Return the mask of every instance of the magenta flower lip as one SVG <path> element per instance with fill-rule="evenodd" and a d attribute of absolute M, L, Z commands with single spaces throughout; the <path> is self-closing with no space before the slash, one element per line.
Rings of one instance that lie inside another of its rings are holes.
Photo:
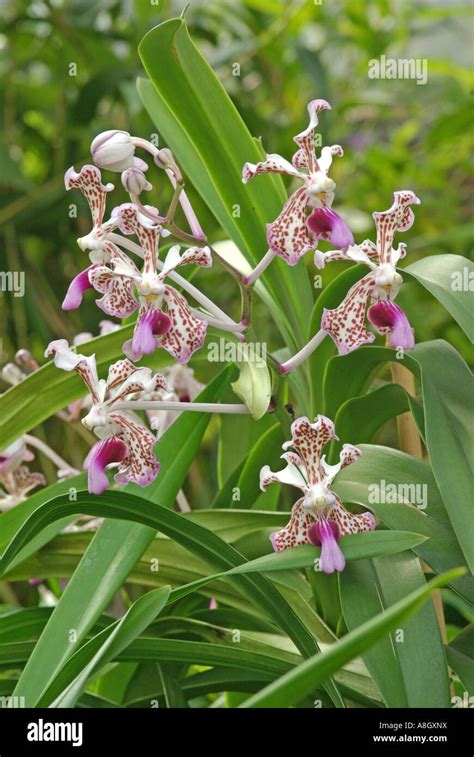
<path fill-rule="evenodd" d="M 133 352 L 137 354 L 152 354 L 156 348 L 156 336 L 160 336 L 165 334 L 171 329 L 171 321 L 168 315 L 160 310 L 151 309 L 140 317 L 133 337 L 132 348 Z"/>
<path fill-rule="evenodd" d="M 115 438 L 111 438 L 106 440 L 97 442 L 91 449 L 84 462 L 84 468 L 88 474 L 88 489 L 90 494 L 100 495 L 108 488 L 109 482 L 105 470 L 106 466 L 112 463 L 119 463 L 123 461 L 127 455 L 127 446 L 122 440 Z"/>
<path fill-rule="evenodd" d="M 78 274 L 72 280 L 62 304 L 62 309 L 65 311 L 69 311 L 77 308 L 81 305 L 83 297 L 83 293 L 89 289 L 92 289 L 92 285 L 89 280 L 89 272 L 98 266 L 92 265 Z"/>
<path fill-rule="evenodd" d="M 354 238 L 350 229 L 344 220 L 333 210 L 327 207 L 315 208 L 308 218 L 307 223 L 308 229 L 319 239 L 322 235 L 329 236 L 329 240 L 337 249 L 344 249 L 354 244 Z"/>
<path fill-rule="evenodd" d="M 387 300 L 388 301 L 380 301 L 374 304 L 368 309 L 367 314 L 368 319 L 377 329 L 381 333 L 389 334 L 389 345 L 393 348 L 414 349 L 415 342 L 412 328 L 402 308 L 395 303 Z"/>

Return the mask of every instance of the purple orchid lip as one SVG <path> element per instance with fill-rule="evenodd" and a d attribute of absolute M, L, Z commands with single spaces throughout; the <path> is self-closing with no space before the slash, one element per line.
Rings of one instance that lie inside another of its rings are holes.
<path fill-rule="evenodd" d="M 132 349 L 135 354 L 152 354 L 156 348 L 156 337 L 167 333 L 171 327 L 171 321 L 168 315 L 162 311 L 151 309 L 145 313 L 139 318 L 132 342 Z"/>
<path fill-rule="evenodd" d="M 414 349 L 415 342 L 412 328 L 404 311 L 395 302 L 382 300 L 374 304 L 368 309 L 367 314 L 368 319 L 380 332 L 389 334 L 389 345 L 393 348 Z"/>
<path fill-rule="evenodd" d="M 108 488 L 109 482 L 105 470 L 106 466 L 115 462 L 122 462 L 125 458 L 128 452 L 126 444 L 122 440 L 115 438 L 111 438 L 96 443 L 91 449 L 84 462 L 84 468 L 88 473 L 88 487 L 89 493 L 99 495 Z"/>
<path fill-rule="evenodd" d="M 77 308 L 81 305 L 84 291 L 92 289 L 92 285 L 89 280 L 89 272 L 98 266 L 92 265 L 78 274 L 71 282 L 62 304 L 62 309 L 66 311 L 72 310 Z"/>
<path fill-rule="evenodd" d="M 330 234 L 330 243 L 339 249 L 343 249 L 354 244 L 354 238 L 350 229 L 344 220 L 333 210 L 327 207 L 321 207 L 313 210 L 307 220 L 307 227 L 312 233 L 318 237 L 324 234 Z"/>
<path fill-rule="evenodd" d="M 323 573 L 330 574 L 336 571 L 342 571 L 345 566 L 345 558 L 338 544 L 340 536 L 340 530 L 338 524 L 333 520 L 314 522 L 308 531 L 308 538 L 310 542 L 316 546 L 321 546 L 320 566 Z"/>

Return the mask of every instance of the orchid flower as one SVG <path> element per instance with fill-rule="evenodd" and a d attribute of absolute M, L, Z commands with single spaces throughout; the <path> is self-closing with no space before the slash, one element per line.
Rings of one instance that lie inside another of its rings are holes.
<path fill-rule="evenodd" d="M 27 447 L 25 437 L 21 437 L 0 452 L 0 512 L 10 509 L 26 499 L 29 492 L 35 488 L 46 484 L 45 476 L 38 472 L 31 472 L 25 463 L 34 460 L 34 455 Z"/>
<path fill-rule="evenodd" d="M 133 361 L 139 360 L 143 354 L 152 354 L 159 345 L 164 348 L 180 363 L 186 363 L 193 353 L 203 345 L 207 328 L 205 317 L 196 316 L 181 293 L 165 282 L 168 275 L 178 267 L 188 264 L 195 264 L 210 268 L 212 261 L 209 248 L 191 247 L 181 255 L 179 244 L 170 248 L 161 271 L 157 272 L 158 245 L 162 227 L 144 219 L 133 204 L 123 204 L 112 212 L 119 221 L 119 228 L 125 235 L 136 234 L 144 252 L 144 267 L 141 273 L 133 261 L 112 258 L 110 267 L 106 265 L 98 266 L 89 272 L 89 279 L 92 286 L 104 295 L 97 303 L 107 314 L 122 318 L 127 317 L 140 308 L 133 338 L 123 345 L 123 352 Z"/>
<path fill-rule="evenodd" d="M 270 536 L 274 550 L 278 552 L 299 545 L 311 543 L 321 547 L 320 568 L 325 573 L 344 570 L 345 558 L 338 544 L 340 536 L 373 530 L 376 524 L 372 513 L 354 514 L 346 510 L 341 501 L 331 488 L 333 481 L 340 470 L 356 461 L 362 451 L 349 444 L 344 444 L 337 465 L 329 465 L 322 453 L 324 447 L 330 440 L 337 439 L 333 421 L 319 414 L 313 424 L 306 416 L 293 421 L 291 428 L 292 439 L 283 444 L 283 449 L 294 448 L 282 455 L 288 466 L 279 472 L 272 472 L 267 464 L 260 471 L 260 487 L 264 492 L 270 483 L 278 482 L 298 487 L 304 495 L 294 504 L 289 522 L 286 527 Z"/>
<path fill-rule="evenodd" d="M 92 401 L 91 409 L 82 420 L 83 425 L 93 431 L 100 440 L 91 449 L 84 462 L 84 467 L 88 473 L 89 493 L 100 494 L 110 485 L 104 469 L 111 463 L 120 464 L 114 480 L 123 485 L 130 481 L 142 487 L 148 485 L 159 473 L 159 464 L 153 450 L 156 440 L 155 435 L 147 429 L 133 412 L 115 406 L 119 403 L 160 388 L 167 389 L 167 383 L 161 374 L 153 375 L 149 368 L 138 368 L 128 360 L 121 360 L 110 366 L 106 380 L 98 379 L 95 356 L 85 356 L 74 352 L 64 339 L 51 342 L 46 349 L 45 356 L 52 356 L 57 367 L 67 371 L 75 370 L 81 377 L 89 390 Z"/>
<path fill-rule="evenodd" d="M 335 309 L 324 309 L 321 324 L 321 329 L 302 350 L 285 363 L 280 365 L 280 371 L 286 373 L 293 369 L 311 354 L 327 334 L 332 338 L 340 355 L 345 355 L 359 347 L 374 342 L 375 335 L 366 331 L 366 317 L 379 333 L 388 335 L 388 343 L 392 348 L 414 349 L 413 331 L 403 310 L 394 302 L 403 280 L 397 269 L 398 261 L 406 256 L 406 245 L 401 242 L 395 250 L 393 244 L 395 233 L 409 230 L 414 222 L 414 215 L 411 205 L 421 202 L 411 190 L 395 191 L 393 205 L 386 211 L 373 213 L 376 227 L 376 243 L 366 239 L 359 245 L 352 245 L 345 250 L 335 250 L 325 253 L 315 251 L 315 265 L 321 269 L 329 262 L 346 260 L 367 265 L 371 271 L 350 288 L 342 303 Z"/>
<path fill-rule="evenodd" d="M 256 164 L 246 163 L 243 169 L 243 182 L 246 183 L 255 176 L 264 173 L 277 173 L 289 175 L 300 180 L 304 184 L 291 195 L 277 219 L 267 225 L 267 239 L 270 249 L 257 267 L 244 281 L 248 284 L 255 280 L 277 254 L 290 265 L 295 265 L 306 252 L 317 247 L 319 240 L 325 240 L 342 249 L 354 243 L 353 235 L 344 221 L 331 207 L 334 199 L 336 184 L 328 175 L 334 156 L 343 156 L 343 149 L 338 145 L 322 147 L 320 157 L 315 156 L 314 134 L 318 123 L 319 112 L 332 108 L 326 100 L 318 99 L 310 102 L 307 107 L 310 118 L 308 128 L 293 138 L 299 148 L 290 162 L 278 154 L 268 154 L 265 161 Z M 313 211 L 308 217 L 308 209 Z"/>

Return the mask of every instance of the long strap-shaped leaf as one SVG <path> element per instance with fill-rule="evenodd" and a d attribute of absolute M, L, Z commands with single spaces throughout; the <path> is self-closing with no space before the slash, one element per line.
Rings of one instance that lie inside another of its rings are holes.
<path fill-rule="evenodd" d="M 463 573 L 465 569 L 460 568 L 441 575 L 431 581 L 392 606 L 382 614 L 360 626 L 355 630 L 348 634 L 322 654 L 314 656 L 283 676 L 277 681 L 269 685 L 245 702 L 243 707 L 287 707 L 295 704 L 318 687 L 320 683 L 349 661 L 364 652 L 403 622 L 423 604 L 433 591 Z"/>
<path fill-rule="evenodd" d="M 220 571 L 226 571 L 246 563 L 245 557 L 211 531 L 162 506 L 126 492 L 107 492 L 97 497 L 86 492 L 78 492 L 75 502 L 71 503 L 66 495 L 58 497 L 39 508 L 24 525 L 0 560 L 0 569 L 4 570 L 12 558 L 30 537 L 55 519 L 61 518 L 72 511 L 138 522 L 151 529 L 159 530 L 205 560 Z M 262 575 L 236 575 L 234 580 L 248 598 L 267 613 L 293 641 L 305 657 L 317 652 L 317 643 L 294 611 L 271 582 Z M 333 683 L 329 684 L 330 694 L 341 705 L 341 700 Z M 201 586 L 203 581 L 193 582 Z M 186 593 L 186 586 L 180 590 Z"/>

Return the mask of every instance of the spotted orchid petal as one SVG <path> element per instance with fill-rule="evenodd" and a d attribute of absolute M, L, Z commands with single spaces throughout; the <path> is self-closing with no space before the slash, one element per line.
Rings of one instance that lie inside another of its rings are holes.
<path fill-rule="evenodd" d="M 33 489 L 37 487 L 46 485 L 46 479 L 42 473 L 30 471 L 28 467 L 21 465 L 12 473 L 14 480 L 16 492 L 20 492 L 24 496 L 30 492 Z"/>
<path fill-rule="evenodd" d="M 279 552 L 297 546 L 309 543 L 308 532 L 314 521 L 313 517 L 307 512 L 303 506 L 303 498 L 296 502 L 291 511 L 290 519 L 287 525 L 281 530 L 270 535 L 270 539 L 275 552 Z"/>
<path fill-rule="evenodd" d="M 127 446 L 121 439 L 115 438 L 110 438 L 98 442 L 92 447 L 84 461 L 84 468 L 88 474 L 88 490 L 90 494 L 101 495 L 109 486 L 109 481 L 104 468 L 113 463 L 120 463 L 127 457 Z"/>
<path fill-rule="evenodd" d="M 280 456 L 288 463 L 286 467 L 280 471 L 276 472 L 271 471 L 270 467 L 266 465 L 260 470 L 260 489 L 265 492 L 269 484 L 274 483 L 281 483 L 291 485 L 301 489 L 304 491 L 307 485 L 306 481 L 299 466 L 301 466 L 302 462 L 297 454 L 293 452 L 287 452 Z"/>
<path fill-rule="evenodd" d="M 131 482 L 143 487 L 148 485 L 159 473 L 160 465 L 153 450 L 156 443 L 156 436 L 129 413 L 112 412 L 111 417 L 120 429 L 117 437 L 126 443 L 127 455 L 123 460 L 115 477 L 116 483 L 125 484 Z"/>
<path fill-rule="evenodd" d="M 133 292 L 135 280 L 139 278 L 140 274 L 133 262 L 129 261 L 127 268 L 121 267 L 120 272 L 106 266 L 97 266 L 90 271 L 89 280 L 92 287 L 104 296 L 95 302 L 99 308 L 109 315 L 120 318 L 129 317 L 140 305 Z"/>
<path fill-rule="evenodd" d="M 367 332 L 365 327 L 367 303 L 375 286 L 375 278 L 372 271 L 350 288 L 342 303 L 335 309 L 324 309 L 320 328 L 331 337 L 336 345 L 340 355 L 345 355 L 363 345 L 374 342 L 375 336 Z"/>
<path fill-rule="evenodd" d="M 141 213 L 135 205 L 131 203 L 125 203 L 116 208 L 112 212 L 112 217 L 118 221 L 118 226 L 121 232 L 126 235 L 136 235 L 143 250 L 144 256 L 144 272 L 148 274 L 155 274 L 156 268 L 159 241 L 162 234 L 162 225 L 153 222 Z M 156 209 L 146 206 L 145 207 L 149 209 L 155 211 Z"/>
<path fill-rule="evenodd" d="M 194 352 L 203 346 L 207 330 L 207 322 L 195 317 L 191 310 L 189 305 L 184 297 L 172 287 L 166 285 L 163 299 L 166 307 L 166 313 L 171 323 L 170 327 L 163 335 L 158 337 L 158 344 L 169 352 L 179 364 L 188 362 Z"/>
<path fill-rule="evenodd" d="M 318 168 L 318 163 L 316 159 L 314 147 L 314 134 L 319 122 L 319 113 L 324 110 L 331 109 L 330 105 L 326 100 L 320 99 L 315 99 L 308 104 L 307 108 L 310 118 L 307 128 L 293 138 L 298 146 L 298 150 L 294 155 L 292 161 L 294 166 L 305 167 L 311 173 L 315 172 Z"/>
<path fill-rule="evenodd" d="M 375 527 L 375 519 L 372 513 L 367 511 L 361 514 L 350 513 L 343 505 L 340 499 L 336 495 L 336 502 L 330 513 L 330 518 L 334 520 L 339 527 L 341 535 L 349 535 L 362 532 L 372 531 Z"/>
<path fill-rule="evenodd" d="M 402 253 L 398 251 L 398 257 L 394 260 L 393 242 L 395 233 L 409 230 L 414 222 L 414 215 L 411 204 L 421 204 L 419 199 L 412 191 L 406 190 L 394 192 L 394 201 L 390 209 L 380 212 L 374 212 L 373 215 L 375 222 L 377 234 L 377 246 L 380 265 L 388 264 L 395 266 Z"/>
<path fill-rule="evenodd" d="M 115 403 L 126 399 L 133 395 L 140 394 L 149 394 L 159 389 L 168 390 L 168 385 L 164 376 L 158 373 L 154 374 L 149 367 L 137 368 L 133 363 L 128 360 L 119 360 L 109 370 L 106 386 L 107 393 L 111 396 L 106 401 L 107 405 L 112 408 Z"/>
<path fill-rule="evenodd" d="M 321 459 L 321 463 L 324 473 L 324 484 L 328 487 L 330 487 L 339 471 L 343 468 L 353 464 L 362 454 L 361 450 L 350 444 L 344 444 L 340 453 L 339 462 L 333 465 L 329 465 L 326 460 L 324 455 Z"/>
<path fill-rule="evenodd" d="M 291 163 L 281 156 L 277 154 L 267 154 L 265 160 L 256 164 L 248 163 L 244 163 L 242 178 L 242 183 L 247 183 L 256 176 L 266 173 L 272 173 L 285 174 L 305 180 L 305 176 L 301 174 Z"/>
<path fill-rule="evenodd" d="M 350 229 L 344 220 L 333 210 L 327 207 L 321 207 L 313 210 L 307 220 L 307 225 L 310 232 L 314 235 L 316 244 L 321 238 L 329 242 L 342 250 L 354 244 L 354 238 Z"/>
<path fill-rule="evenodd" d="M 314 259 L 315 266 L 319 269 L 323 269 L 328 262 L 349 261 L 365 264 L 372 270 L 376 268 L 378 263 L 378 253 L 375 244 L 369 240 L 366 240 L 360 244 L 352 244 L 346 249 L 339 249 L 326 252 L 322 252 L 319 250 L 315 250 Z"/>
<path fill-rule="evenodd" d="M 415 343 L 413 330 L 402 308 L 392 301 L 384 300 L 380 300 L 374 304 L 368 309 L 367 316 L 369 320 L 381 334 L 389 334 L 389 346 L 393 348 L 414 349 Z"/>
<path fill-rule="evenodd" d="M 320 522 L 315 522 L 310 528 L 308 532 L 309 542 L 321 547 L 320 563 L 319 565 L 322 572 L 330 574 L 336 571 L 341 572 L 345 567 L 345 558 L 338 544 L 340 536 L 340 531 L 338 525 L 335 521 L 329 521 L 323 520 Z"/>
<path fill-rule="evenodd" d="M 302 417 L 295 420 L 291 426 L 292 439 L 284 443 L 283 448 L 293 447 L 303 464 L 306 473 L 307 483 L 311 485 L 320 483 L 324 475 L 324 471 L 321 465 L 322 450 L 328 441 L 337 439 L 333 422 L 328 418 L 322 415 L 318 415 L 314 423 L 311 423 L 307 417 Z"/>
<path fill-rule="evenodd" d="M 318 165 L 318 170 L 327 175 L 332 165 L 333 159 L 335 157 L 344 157 L 344 151 L 340 145 L 333 145 L 331 146 L 326 146 L 321 149 L 320 156 L 317 161 Z"/>
<path fill-rule="evenodd" d="M 307 187 L 302 187 L 291 195 L 277 219 L 267 225 L 267 239 L 270 249 L 290 265 L 296 265 L 302 256 L 316 245 L 308 231 L 306 219 L 306 208 L 308 201 Z"/>
<path fill-rule="evenodd" d="M 94 265 L 87 268 L 81 272 L 72 280 L 62 304 L 62 309 L 66 311 L 72 310 L 78 308 L 82 302 L 84 292 L 92 288 L 89 278 L 89 274 L 95 266 Z"/>
<path fill-rule="evenodd" d="M 163 267 L 159 275 L 160 278 L 164 278 L 177 268 L 186 265 L 198 265 L 205 268 L 212 267 L 212 258 L 209 246 L 199 247 L 195 246 L 187 249 L 181 254 L 179 245 L 175 245 L 169 249 L 164 262 Z"/>
<path fill-rule="evenodd" d="M 63 339 L 50 342 L 45 352 L 45 357 L 52 357 L 55 365 L 60 369 L 68 371 L 74 370 L 80 375 L 89 390 L 94 402 L 98 402 L 101 400 L 99 392 L 99 383 L 96 365 L 95 355 L 89 356 L 85 356 L 75 352 L 69 347 L 67 340 Z"/>
<path fill-rule="evenodd" d="M 66 191 L 76 187 L 82 192 L 89 205 L 93 223 L 93 228 L 96 229 L 102 224 L 105 211 L 106 197 L 108 192 L 114 189 L 114 185 L 110 183 L 104 185 L 102 183 L 100 170 L 95 166 L 91 165 L 84 165 L 78 173 L 71 167 L 66 171 L 65 178 L 65 183 Z"/>

